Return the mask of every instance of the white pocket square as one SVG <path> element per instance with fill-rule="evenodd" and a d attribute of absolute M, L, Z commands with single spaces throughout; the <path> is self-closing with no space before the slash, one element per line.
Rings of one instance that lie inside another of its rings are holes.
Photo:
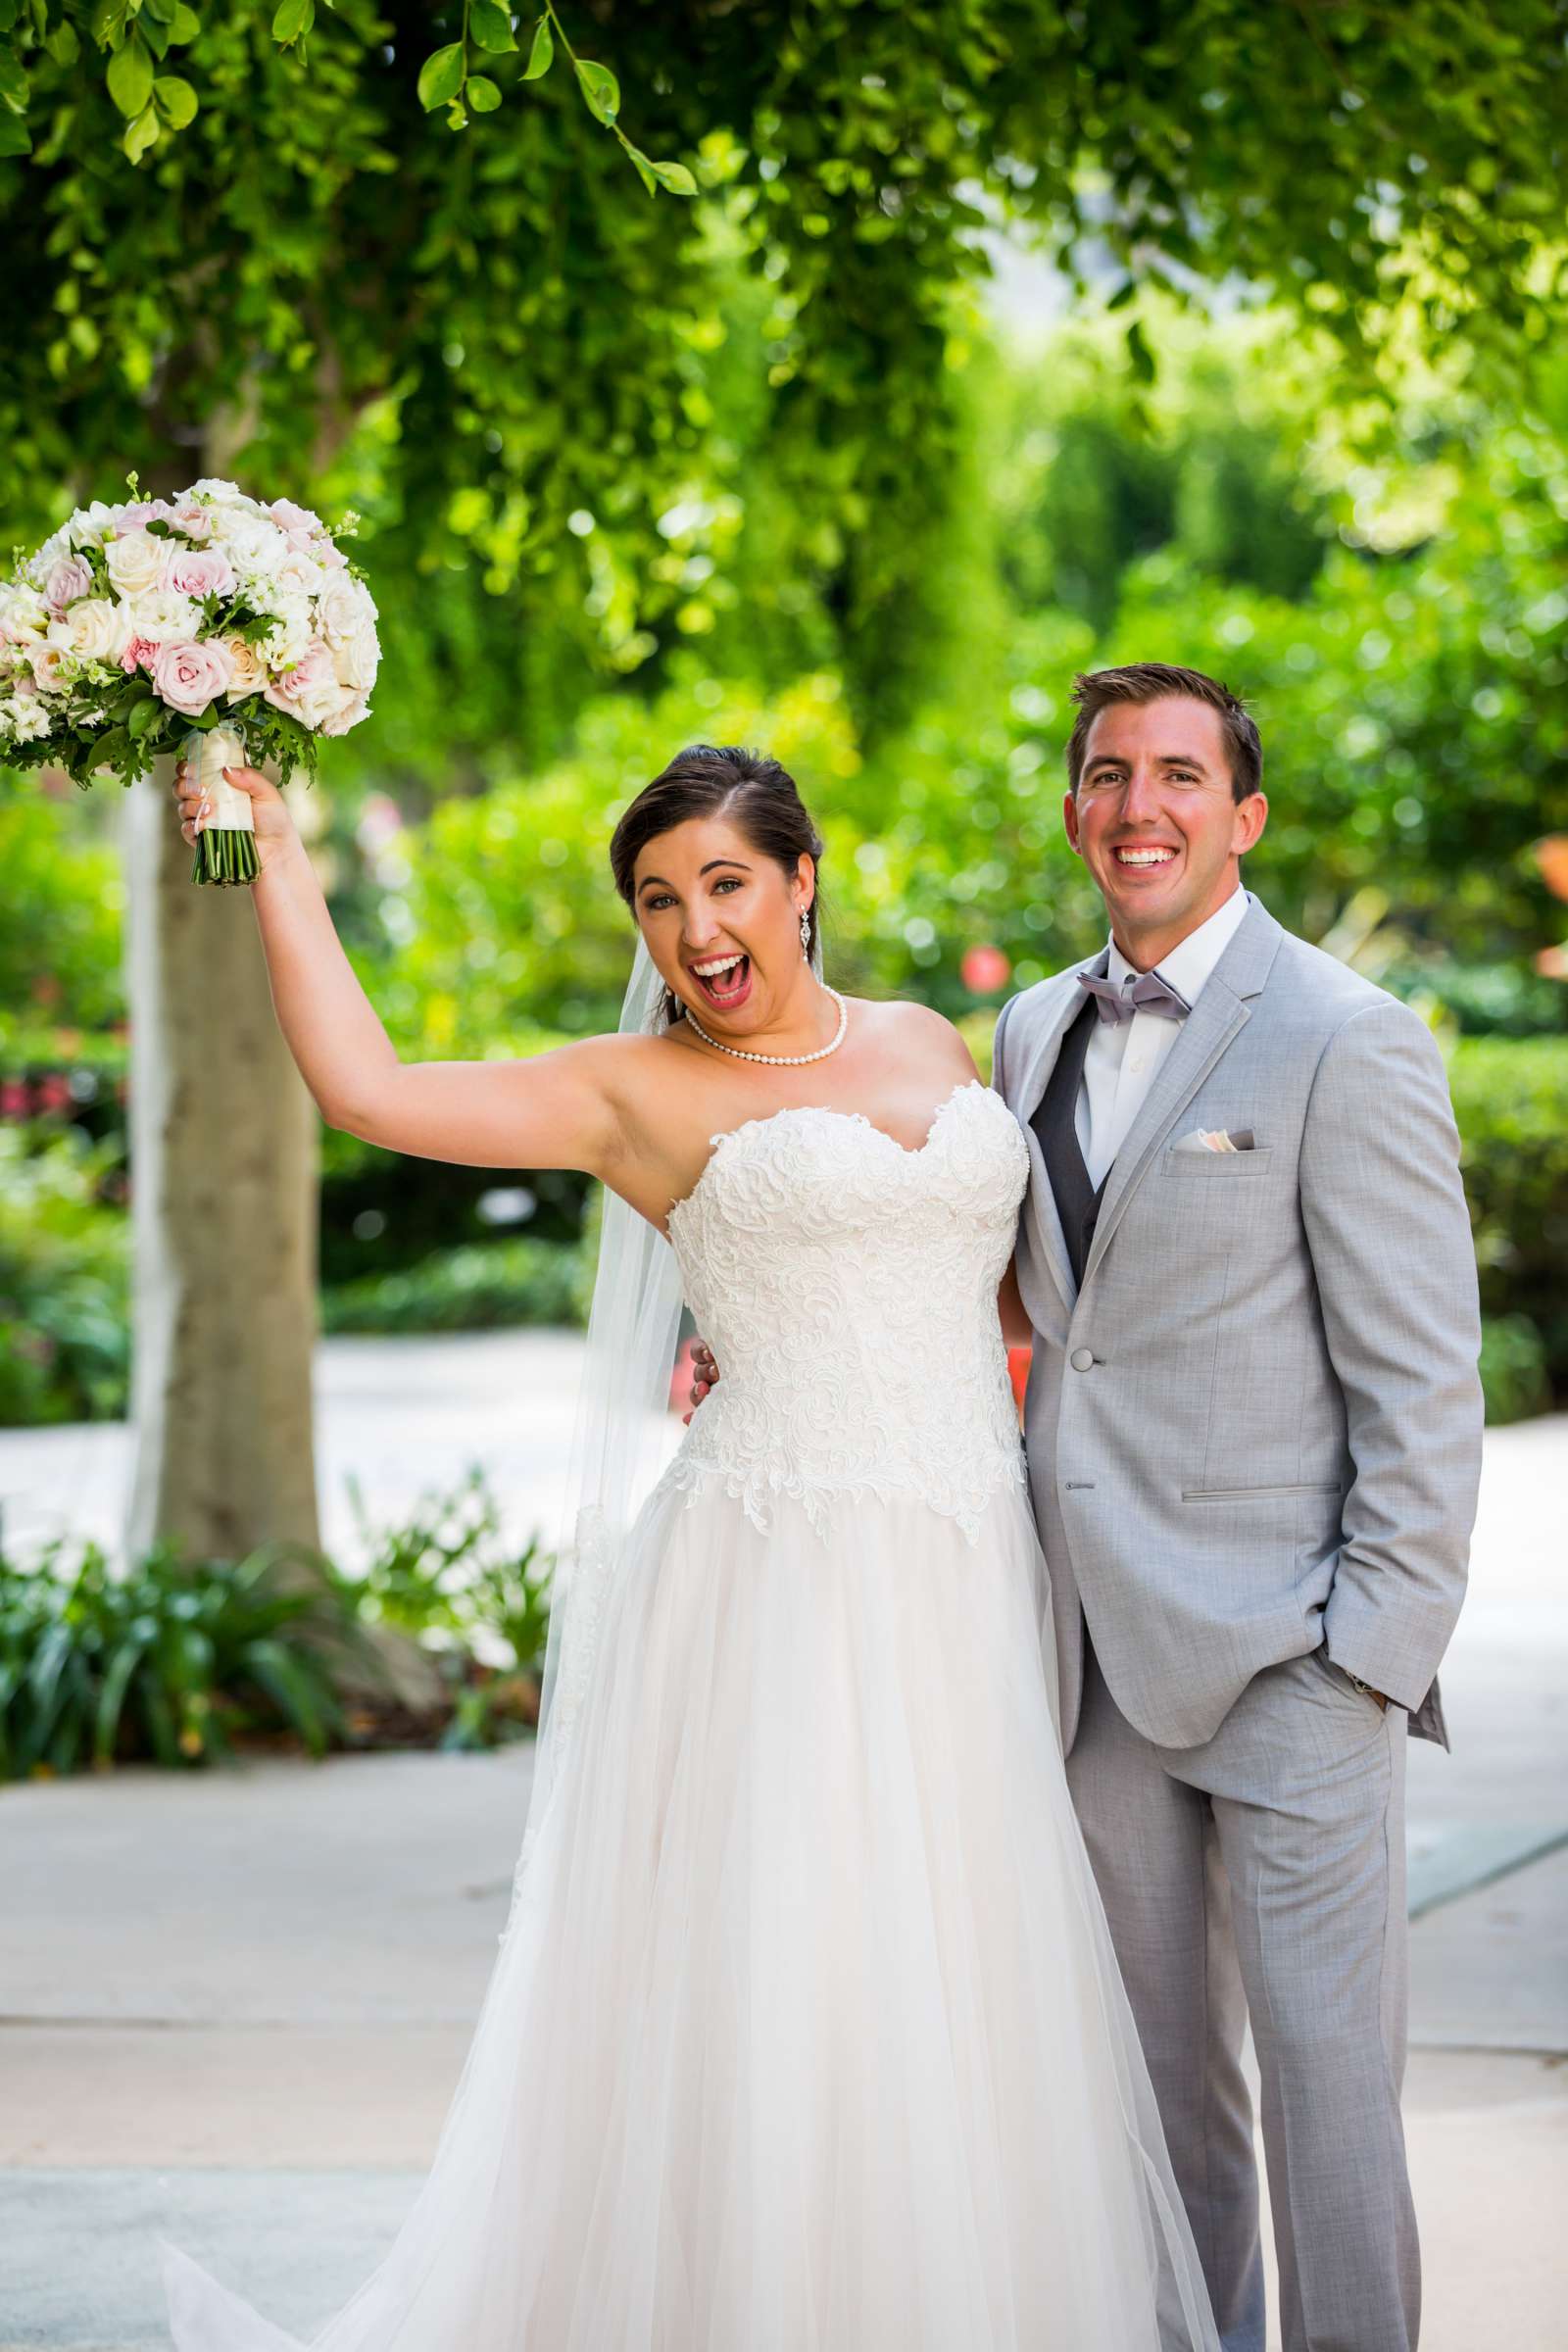
<path fill-rule="evenodd" d="M 1224 1131 L 1195 1130 L 1179 1140 L 1172 1150 L 1180 1152 L 1230 1152 L 1255 1150 L 1255 1138 L 1253 1130 Z"/>

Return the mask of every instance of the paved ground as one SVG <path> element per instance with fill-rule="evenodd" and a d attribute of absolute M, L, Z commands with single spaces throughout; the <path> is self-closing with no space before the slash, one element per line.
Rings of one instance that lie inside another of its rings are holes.
<path fill-rule="evenodd" d="M 0 1792 L 0 2351 L 132 2352 L 163 2344 L 154 2249 L 167 2234 L 306 2335 L 363 2277 L 413 2196 L 460 2067 L 501 1923 L 526 1796 L 527 1751 L 490 1757 L 343 1759 L 182 1780 L 143 1773 Z M 1471 1600 L 1445 1676 L 1456 1753 L 1415 1749 L 1411 1773 L 1413 2040 L 1406 2108 L 1428 2268 L 1428 2352 L 1546 2352 L 1562 2343 L 1562 2219 L 1568 2192 L 1568 1593 L 1561 1525 L 1568 1489 L 1568 1418 L 1492 1433 Z M 323 1458 L 338 1471 L 357 1462 L 384 1508 L 484 1457 L 519 1528 L 558 1510 L 573 1342 L 536 1335 L 440 1343 L 333 1343 L 323 1353 Z M 111 1533 L 118 1510 L 116 1433 L 0 1435 L 0 1488 L 12 1527 L 41 1527 L 66 1494 Z"/>

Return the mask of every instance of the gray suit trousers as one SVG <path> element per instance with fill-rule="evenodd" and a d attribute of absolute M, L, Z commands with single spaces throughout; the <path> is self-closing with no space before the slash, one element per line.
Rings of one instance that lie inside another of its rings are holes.
<path fill-rule="evenodd" d="M 1091 1652 L 1079 1730 L 1066 1766 L 1226 2352 L 1264 2352 L 1264 2311 L 1251 2118 L 1239 2053 L 1249 2011 L 1261 2079 L 1263 2132 L 1279 2266 L 1285 2352 L 1408 2352 L 1418 2341 L 1419 2258 L 1398 2104 L 1405 2046 L 1404 1770 L 1407 1712 L 1396 1704 L 1383 1711 L 1319 1648 L 1256 1673 L 1208 1740 L 1186 1748 L 1156 1745 L 1121 1714 Z"/>

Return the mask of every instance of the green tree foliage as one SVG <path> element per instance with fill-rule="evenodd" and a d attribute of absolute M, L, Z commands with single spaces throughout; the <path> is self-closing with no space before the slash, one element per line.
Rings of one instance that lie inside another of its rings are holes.
<path fill-rule="evenodd" d="M 53 517 L 61 493 L 113 490 L 132 462 L 155 483 L 214 422 L 249 479 L 331 499 L 334 457 L 379 526 L 402 525 L 398 562 L 476 552 L 497 589 L 569 564 L 612 662 L 633 667 L 675 623 L 658 526 L 710 435 L 699 355 L 730 326 L 716 292 L 726 255 L 767 291 L 760 318 L 772 446 L 800 558 L 824 583 L 857 670 L 894 710 L 922 676 L 921 598 L 955 465 L 947 361 L 956 289 L 984 266 L 979 231 L 1004 211 L 1032 222 L 1079 280 L 1187 289 L 1227 276 L 1287 297 L 1368 368 L 1402 329 L 1523 353 L 1545 341 L 1559 279 L 1565 69 L 1563 0 L 1520 0 L 1504 13 L 1420 0 L 1390 18 L 1308 0 L 1260 18 L 1247 0 L 1152 10 L 1140 0 L 1083 8 L 1022 0 L 640 1 L 546 9 L 554 62 L 496 6 L 250 0 L 222 9 L 176 0 L 0 0 L 0 195 L 8 311 L 25 323 L 0 378 L 4 501 L 22 537 Z M 662 156 L 694 167 L 703 203 L 669 202 Z M 1147 375 L 1151 347 L 1133 313 L 1127 349 Z"/>

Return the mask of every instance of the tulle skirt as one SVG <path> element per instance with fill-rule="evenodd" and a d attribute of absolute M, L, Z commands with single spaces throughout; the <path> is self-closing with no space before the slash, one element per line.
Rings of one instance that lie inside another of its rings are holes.
<path fill-rule="evenodd" d="M 1158 2352 L 1218 2344 L 1059 1758 L 1043 1565 L 1023 1497 L 1000 1494 L 974 1542 L 925 1504 L 846 1495 L 815 1516 L 783 1499 L 765 1533 L 713 1486 L 693 1494 L 662 1489 L 644 1512 L 605 1610 L 592 1678 L 528 1861 L 432 2171 L 390 2254 L 353 2301 L 312 2339 L 318 2352 Z M 290 2340 L 172 2249 L 165 2266 L 177 2352 L 287 2352 Z"/>

